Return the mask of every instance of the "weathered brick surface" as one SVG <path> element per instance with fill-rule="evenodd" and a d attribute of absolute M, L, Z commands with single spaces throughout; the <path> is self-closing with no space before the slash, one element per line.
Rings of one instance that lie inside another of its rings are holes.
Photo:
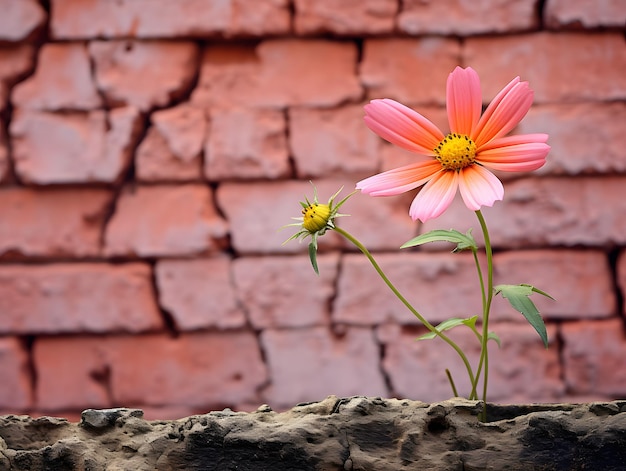
<path fill-rule="evenodd" d="M 51 32 L 55 39 L 89 39 L 95 37 L 113 38 L 120 37 L 160 38 L 165 37 L 203 37 L 216 35 L 239 36 L 284 34 L 288 32 L 290 23 L 288 0 L 256 0 L 253 9 L 246 0 L 228 0 L 224 2 L 216 2 L 212 0 L 180 0 L 173 2 L 166 0 L 133 0 L 112 4 L 106 0 L 52 0 Z"/>
<path fill-rule="evenodd" d="M 551 150 L 545 166 L 532 174 L 503 173 L 505 200 L 483 210 L 495 249 L 495 283 L 531 283 L 553 295 L 557 301 L 532 296 L 548 323 L 551 345 L 547 352 L 523 317 L 498 296 L 494 301 L 491 321 L 503 340 L 503 350 L 491 347 L 491 399 L 498 401 L 586 401 L 624 397 L 626 380 L 618 359 L 624 355 L 626 264 L 625 182 L 626 52 L 622 30 L 626 15 L 621 0 L 420 1 L 416 0 L 119 0 L 0 1 L 0 297 L 0 374 L 12 388 L 0 388 L 0 412 L 55 413 L 78 419 L 81 407 L 140 406 L 150 418 L 176 417 L 228 406 L 253 411 L 262 401 L 280 409 L 328 395 L 375 394 L 439 400 L 452 395 L 442 372 L 446 366 L 460 379 L 464 368 L 442 342 L 415 342 L 423 328 L 389 290 L 357 247 L 331 230 L 319 240 L 319 277 L 313 272 L 306 252 L 309 241 L 282 243 L 300 228 L 278 229 L 302 215 L 299 203 L 315 193 L 323 204 L 342 187 L 341 199 L 364 177 L 415 162 L 419 157 L 378 138 L 363 122 L 363 105 L 372 98 L 394 98 L 417 110 L 447 133 L 446 78 L 457 65 L 473 67 L 480 73 L 484 105 L 516 75 L 530 82 L 536 102 L 515 133 L 548 133 Z M 454 228 L 482 239 L 477 219 L 459 200 L 436 220 L 416 224 L 406 214 L 416 191 L 381 199 L 355 193 L 342 208 L 337 224 L 364 244 L 409 300 L 433 322 L 480 312 L 479 285 L 470 253 L 450 254 L 450 244 L 431 244 L 402 251 L 399 246 L 426 230 Z M 477 352 L 472 335 L 458 331 L 462 345 L 472 341 L 470 356 L 475 363 Z"/>
<path fill-rule="evenodd" d="M 53 371 L 52 365 L 63 365 L 53 377 L 47 374 L 40 375 L 37 387 L 37 394 L 43 410 L 59 410 L 76 407 L 100 407 L 141 404 L 153 406 L 166 406 L 172 404 L 183 404 L 191 408 L 235 406 L 246 401 L 258 400 L 257 391 L 267 379 L 266 368 L 262 362 L 256 337 L 249 332 L 232 332 L 223 334 L 207 333 L 187 334 L 174 339 L 163 335 L 95 337 L 73 338 L 69 337 L 43 338 L 35 344 L 35 365 L 39 372 Z M 71 391 L 61 394 L 61 386 Z"/>
<path fill-rule="evenodd" d="M 3 379 L 0 383 L 0 410 L 23 410 L 32 406 L 32 379 L 29 373 L 28 366 L 28 355 L 24 343 L 15 337 L 0 337 L 0 377 Z"/>
<path fill-rule="evenodd" d="M 66 256 L 70 255 L 75 257 L 96 256 L 101 252 L 100 238 L 106 210 L 112 199 L 111 192 L 100 189 L 43 189 L 5 188 L 0 190 L 0 254 L 21 254 L 25 256 L 44 257 Z"/>
<path fill-rule="evenodd" d="M 586 100 L 623 100 L 626 96 L 626 76 L 619 71 L 626 69 L 626 50 L 623 36 L 616 33 L 603 33 L 591 34 L 569 33 L 554 34 L 548 33 L 531 34 L 504 36 L 496 38 L 483 37 L 467 38 L 463 50 L 463 61 L 471 65 L 480 75 L 485 95 L 491 98 L 515 76 L 519 76 L 528 82 L 535 93 L 535 103 L 574 102 Z"/>
<path fill-rule="evenodd" d="M 623 173 L 626 169 L 626 156 L 620 143 L 626 129 L 626 102 L 602 102 L 580 103 L 569 105 L 547 105 L 534 107 L 517 129 L 521 133 L 545 132 L 549 134 L 550 153 L 545 166 L 537 172 L 541 174 L 564 174 L 573 175 L 591 173 Z"/>
<path fill-rule="evenodd" d="M 159 329 L 163 324 L 153 294 L 150 267 L 142 263 L 134 263 L 117 265 L 86 263 L 81 264 L 25 265 L 0 265 L 0 310 L 3 314 L 3 320 L 0 326 L 0 333 L 18 333 L 22 334 L 70 332 L 113 332 L 118 331 L 137 332 Z"/>
<path fill-rule="evenodd" d="M 626 354 L 626 339 L 624 333 L 622 320 L 616 318 L 604 321 L 589 321 L 574 323 L 566 323 L 561 326 L 561 333 L 564 344 L 564 377 L 569 393 L 575 395 L 586 395 L 593 394 L 602 397 L 623 397 L 626 393 L 626 366 L 623 361 Z"/>
<path fill-rule="evenodd" d="M 216 327 L 222 329 L 243 327 L 247 321 L 237 299 L 232 275 L 231 260 L 225 257 L 187 260 L 161 260 L 156 267 L 156 276 L 159 293 L 159 300 L 162 307 L 170 313 L 178 329 L 185 331 Z"/>
<path fill-rule="evenodd" d="M 478 280 L 476 278 L 473 258 L 468 254 L 436 254 L 416 253 L 406 250 L 402 253 L 381 254 L 376 257 L 378 263 L 391 281 L 416 310 L 432 323 L 438 323 L 451 317 L 467 317 L 479 313 L 481 309 Z M 400 302 L 380 278 L 367 259 L 360 254 L 351 254 L 343 257 L 337 295 L 333 308 L 333 321 L 361 325 L 372 325 L 392 321 L 402 324 L 418 324 L 419 322 L 409 310 Z"/>
<path fill-rule="evenodd" d="M 619 255 L 617 259 L 616 266 L 616 278 L 617 276 L 616 284 L 622 293 L 626 293 L 626 253 L 622 250 Z M 626 316 L 626 297 L 623 301 L 623 305 L 618 307 L 621 311 L 622 314 Z"/>
<path fill-rule="evenodd" d="M 0 17 L 0 41 L 10 41 L 15 42 L 24 40 L 29 38 L 34 31 L 43 26 L 47 17 L 46 13 L 40 4 L 35 0 L 25 0 L 16 2 L 11 0 L 0 0 L 0 9 L 3 13 Z"/>
<path fill-rule="evenodd" d="M 109 255 L 166 256 L 189 255 L 203 253 L 218 248 L 219 241 L 226 236 L 228 228 L 225 222 L 218 214 L 213 204 L 212 191 L 206 186 L 189 184 L 178 186 L 161 186 L 126 188 L 118 200 L 116 212 L 106 228 L 105 241 L 105 253 Z"/>
<path fill-rule="evenodd" d="M 295 30 L 297 34 L 317 34 L 327 32 L 342 35 L 359 34 L 375 34 L 390 33 L 394 30 L 395 15 L 398 9 L 398 3 L 394 0 L 322 0 L 313 2 L 306 0 L 295 0 L 294 6 L 295 10 Z"/>
<path fill-rule="evenodd" d="M 0 182 L 6 179 L 9 173 L 9 166 L 10 164 L 9 159 L 8 140 L 5 134 L 4 128 L 2 120 L 0 120 Z"/>
<path fill-rule="evenodd" d="M 39 51 L 36 69 L 34 75 L 16 86 L 12 95 L 12 102 L 14 106 L 19 107 L 53 111 L 60 110 L 90 110 L 102 106 L 102 100 L 96 88 L 92 75 L 89 54 L 86 45 L 82 43 L 51 43 L 44 44 Z"/>
<path fill-rule="evenodd" d="M 249 317 L 252 326 L 257 329 L 287 328 L 306 327 L 329 324 L 330 318 L 329 305 L 335 294 L 335 287 L 338 271 L 338 254 L 323 254 L 318 257 L 319 278 L 314 272 L 308 257 L 247 257 L 234 260 L 234 279 L 241 302 Z"/>
<path fill-rule="evenodd" d="M 34 67 L 35 59 L 35 49 L 31 44 L 25 43 L 18 43 L 9 45 L 0 45 L 0 111 L 5 109 L 9 100 L 9 89 L 18 81 L 28 75 Z"/>
<path fill-rule="evenodd" d="M 340 173 L 348 174 L 371 171 L 376 168 L 379 161 L 378 152 L 380 139 L 363 125 L 363 105 L 354 105 L 347 107 L 328 109 L 293 108 L 289 113 L 290 133 L 290 146 L 293 152 L 297 176 L 301 178 L 318 178 L 331 177 Z"/>
<path fill-rule="evenodd" d="M 391 98 L 407 104 L 422 104 L 445 103 L 445 83 L 448 75 L 461 60 L 461 50 L 458 40 L 440 37 L 427 37 L 417 39 L 399 38 L 366 40 L 363 47 L 363 59 L 360 65 L 360 77 L 367 90 L 367 98 Z"/>
<path fill-rule="evenodd" d="M 604 252 L 596 251 L 552 250 L 554 251 L 538 250 L 536 251 L 516 251 L 497 254 L 494 258 L 496 284 L 530 284 L 550 294 L 556 301 L 550 300 L 537 294 L 532 295 L 532 299 L 543 316 L 548 319 L 594 318 L 609 317 L 616 312 L 616 300 L 608 257 Z M 508 302 L 501 302 L 500 314 L 510 313 L 517 319 L 523 319 L 521 315 L 508 306 Z"/>
<path fill-rule="evenodd" d="M 16 110 L 10 129 L 16 175 L 25 182 L 41 184 L 61 183 L 114 182 L 120 179 L 132 160 L 132 154 L 142 128 L 141 117 L 137 109 L 130 107 L 113 109 L 108 113 L 102 110 L 86 112 L 52 113 L 44 111 Z"/>
<path fill-rule="evenodd" d="M 205 159 L 204 172 L 207 178 L 214 181 L 236 179 L 250 179 L 259 178 L 272 179 L 289 176 L 290 172 L 289 155 L 287 143 L 287 123 L 283 112 L 278 110 L 239 108 L 212 110 L 210 114 L 210 127 L 204 153 Z"/>
<path fill-rule="evenodd" d="M 547 0 L 545 7 L 545 12 L 544 16 L 547 27 L 556 29 L 567 28 L 573 29 L 607 27 L 623 28 L 626 21 L 626 8 L 621 0 L 598 0 L 592 3 L 581 0 Z"/>
<path fill-rule="evenodd" d="M 624 244 L 626 240 L 626 222 L 619 215 L 626 210 L 626 201 L 623 197 L 624 180 L 620 176 L 580 177 L 572 179 L 546 178 L 540 179 L 522 179 L 506 184 L 504 200 L 495 204 L 492 208 L 484 208 L 483 213 L 488 223 L 493 244 L 500 247 L 565 246 L 583 245 L 593 247 L 600 247 L 610 244 Z M 465 232 L 469 227 L 479 228 L 478 221 L 458 199 L 442 216 L 423 225 L 423 231 L 444 227 L 453 228 Z"/>
<path fill-rule="evenodd" d="M 317 400 L 332 394 L 340 396 L 350 396 L 359 394 L 385 397 L 388 393 L 378 364 L 379 348 L 370 329 L 355 327 L 346 328 L 337 334 L 325 327 L 315 327 L 307 329 L 265 330 L 261 335 L 261 343 L 266 354 L 271 382 L 270 386 L 264 392 L 264 398 L 269 405 L 278 409 L 288 407 L 296 403 Z"/>
<path fill-rule="evenodd" d="M 235 105 L 260 107 L 281 108 L 288 106 L 334 106 L 344 101 L 358 99 L 362 91 L 355 72 L 357 50 L 354 44 L 347 42 L 335 42 L 324 40 L 265 40 L 255 47 L 228 45 L 209 46 L 204 50 L 199 82 L 192 95 L 192 102 L 202 105 L 227 107 Z M 324 57 L 324 67 L 320 67 L 311 57 Z"/>
<path fill-rule="evenodd" d="M 89 44 L 89 50 L 95 65 L 95 77 L 98 88 L 110 105 L 115 106 L 124 104 L 135 106 L 144 111 L 166 106 L 188 93 L 197 71 L 199 47 L 193 42 L 153 41 L 120 41 L 94 41 Z M 149 86 L 145 83 L 149 79 Z"/>
<path fill-rule="evenodd" d="M 489 400 L 554 402 L 565 390 L 561 375 L 556 329 L 549 325 L 548 332 L 550 347 L 545 349 L 537 333 L 528 325 L 493 323 L 490 328 L 498 334 L 502 342 L 502 350 L 494 342 L 490 347 Z M 428 402 L 454 396 L 444 370 L 449 368 L 460 395 L 468 395 L 470 389 L 467 371 L 458 355 L 450 346 L 439 339 L 416 341 L 418 334 L 413 330 L 404 331 L 386 325 L 383 337 L 386 348 L 383 367 L 390 380 L 394 395 Z M 466 352 L 474 370 L 478 362 L 479 345 L 474 334 L 467 329 L 456 328 L 450 335 Z"/>
<path fill-rule="evenodd" d="M 289 227 L 279 231 L 281 227 L 294 222 L 291 218 L 301 217 L 302 208 L 297 202 L 303 201 L 307 195 L 312 199 L 312 188 L 309 183 L 302 181 L 289 181 L 285 182 L 259 182 L 253 185 L 242 183 L 224 183 L 218 187 L 216 196 L 218 206 L 222 209 L 230 225 L 231 244 L 236 251 L 243 254 L 258 253 L 278 253 L 301 252 L 306 249 L 310 239 L 300 244 L 293 242 L 282 245 L 290 236 L 299 230 L 295 227 Z M 334 194 L 346 182 L 332 181 L 316 181 L 316 185 L 321 201 L 326 202 L 325 196 Z M 338 239 L 337 235 L 331 232 L 320 238 L 320 247 L 325 248 L 337 245 Z"/>
<path fill-rule="evenodd" d="M 462 0 L 442 1 L 403 0 L 402 5 L 402 10 L 398 16 L 398 26 L 400 31 L 415 35 L 434 34 L 455 35 L 464 36 L 477 34 L 510 32 L 534 29 L 538 23 L 538 18 L 536 12 L 536 2 L 531 0 L 494 2 L 490 0 L 476 0 L 472 1 Z"/>

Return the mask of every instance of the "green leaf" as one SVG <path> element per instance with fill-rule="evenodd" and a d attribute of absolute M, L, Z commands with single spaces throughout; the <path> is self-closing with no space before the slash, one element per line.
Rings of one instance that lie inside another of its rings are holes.
<path fill-rule="evenodd" d="M 539 334 L 546 348 L 548 347 L 548 339 L 545 324 L 535 305 L 529 297 L 534 292 L 538 293 L 553 299 L 545 293 L 530 285 L 524 284 L 519 285 L 499 285 L 494 288 L 496 295 L 501 293 L 504 298 L 508 300 L 512 307 L 522 314 Z"/>
<path fill-rule="evenodd" d="M 488 334 L 488 340 L 494 340 L 497 344 L 500 349 L 501 347 L 501 341 L 499 337 L 495 332 L 491 331 Z"/>
<path fill-rule="evenodd" d="M 456 318 L 452 318 L 444 321 L 435 327 L 441 332 L 446 331 L 460 325 L 466 325 L 472 328 L 475 324 L 477 319 L 477 315 L 467 319 Z M 417 338 L 417 340 L 425 340 L 437 338 L 437 334 L 433 332 L 429 332 Z"/>
<path fill-rule="evenodd" d="M 312 266 L 316 274 L 319 275 L 319 271 L 317 263 L 317 257 L 316 259 L 317 249 L 315 242 L 311 242 L 308 247 L 309 256 L 311 261 Z"/>
<path fill-rule="evenodd" d="M 465 235 L 455 230 L 433 230 L 415 237 L 401 246 L 401 248 L 407 248 L 425 244 L 426 243 L 440 241 L 454 243 L 458 246 L 452 251 L 455 252 L 470 249 L 477 250 L 477 245 L 469 230 Z"/>

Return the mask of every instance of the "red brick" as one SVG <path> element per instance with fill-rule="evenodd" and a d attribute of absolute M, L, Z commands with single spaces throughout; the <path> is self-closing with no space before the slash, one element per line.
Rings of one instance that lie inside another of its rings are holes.
<path fill-rule="evenodd" d="M 216 408 L 250 402 L 260 403 L 257 392 L 267 381 L 267 373 L 255 335 L 246 331 L 236 332 L 204 333 L 187 334 L 174 339 L 158 335 L 139 337 L 128 337 L 112 338 L 106 343 L 111 373 L 111 384 L 114 400 L 117 404 L 144 404 L 152 406 L 173 405 L 184 405 L 190 407 Z"/>
<path fill-rule="evenodd" d="M 261 340 L 267 359 L 270 377 L 270 385 L 264 393 L 265 401 L 274 408 L 279 409 L 290 407 L 301 402 L 320 400 L 332 394 L 339 396 L 365 395 L 374 396 L 387 396 L 388 392 L 380 370 L 379 359 L 379 348 L 370 329 L 354 327 L 347 328 L 339 334 L 333 334 L 326 326 L 307 329 L 279 330 L 264 330 L 261 335 Z"/>
<path fill-rule="evenodd" d="M 264 178 L 273 179 L 286 176 L 290 174 L 289 153 L 287 146 L 286 120 L 283 112 L 278 110 L 259 110 L 243 108 L 233 108 L 229 109 L 213 109 L 210 113 L 210 130 L 205 148 L 205 162 L 204 169 L 206 177 L 211 180 Z"/>
<path fill-rule="evenodd" d="M 394 28 L 395 15 L 399 4 L 394 0 L 354 0 L 350 1 L 342 0 L 320 0 L 312 2 L 307 0 L 295 0 L 295 30 L 297 34 L 308 34 L 331 33 L 342 35 L 371 34 L 391 33 Z"/>
<path fill-rule="evenodd" d="M 174 154 L 165 138 L 154 125 L 148 129 L 144 138 L 137 148 L 135 159 L 135 176 L 138 181 L 149 182 L 186 181 L 200 180 L 202 176 L 202 161 L 200 155 L 190 159 L 182 159 Z"/>
<path fill-rule="evenodd" d="M 97 91 L 93 80 L 88 52 L 86 46 L 81 43 L 47 43 L 40 48 L 35 74 L 16 86 L 12 95 L 12 104 L 17 107 L 45 110 L 90 110 L 102 106 L 102 101 Z"/>
<path fill-rule="evenodd" d="M 301 216 L 302 208 L 299 203 L 307 197 L 313 201 L 313 189 L 310 183 L 302 181 L 285 181 L 283 182 L 258 182 L 253 185 L 245 183 L 222 183 L 217 190 L 217 202 L 229 222 L 232 248 L 240 254 L 279 253 L 289 253 L 306 251 L 310 238 L 300 244 L 295 241 L 282 245 L 290 236 L 299 231 L 298 227 L 290 227 L 280 230 L 283 226 L 296 222 L 292 218 Z M 344 185 L 353 185 L 353 183 L 333 180 L 315 181 L 320 201 L 324 202 Z M 338 246 L 338 236 L 332 233 L 328 233 L 319 239 L 320 250 Z M 343 195 L 348 194 L 344 190 Z"/>
<path fill-rule="evenodd" d="M 339 173 L 373 172 L 378 168 L 380 139 L 366 127 L 363 121 L 364 112 L 361 104 L 327 110 L 321 109 L 294 108 L 289 111 L 290 131 L 290 144 L 295 162 L 298 178 L 314 178 L 331 177 Z"/>
<path fill-rule="evenodd" d="M 234 261 L 234 279 L 240 299 L 249 317 L 252 326 L 256 329 L 300 327 L 328 324 L 330 319 L 329 305 L 335 294 L 335 287 L 339 259 L 337 254 L 322 254 L 318 256 L 319 276 L 315 274 L 308 256 L 286 257 L 242 257 Z"/>
<path fill-rule="evenodd" d="M 151 119 L 155 127 L 164 138 L 175 156 L 183 160 L 189 161 L 197 158 L 201 151 L 206 135 L 206 131 L 207 125 L 204 111 L 198 108 L 193 107 L 185 103 L 175 107 L 155 112 L 151 115 Z"/>
<path fill-rule="evenodd" d="M 37 374 L 36 393 L 36 404 L 38 409 L 44 411 L 67 410 L 80 410 L 88 408 L 107 408 L 113 406 L 110 388 L 110 365 L 106 358 L 107 352 L 107 338 L 89 337 L 57 337 L 38 337 L 34 343 L 33 358 Z"/>
<path fill-rule="evenodd" d="M 408 217 L 408 209 L 412 195 L 407 194 L 391 198 L 374 198 L 357 192 L 342 208 L 341 213 L 350 215 L 348 217 L 337 219 L 338 225 L 355 237 L 371 251 L 379 251 L 398 250 L 401 245 L 417 235 L 417 230 L 419 226 Z M 345 181 L 344 195 L 349 193 L 358 179 Z M 343 245 L 353 250 L 358 250 L 350 243 L 344 240 Z"/>
<path fill-rule="evenodd" d="M 105 251 L 107 255 L 171 256 L 197 254 L 217 249 L 228 230 L 225 221 L 219 216 L 213 203 L 213 194 L 208 186 L 187 184 L 176 186 L 127 187 L 122 193 L 117 203 L 117 208 L 106 229 L 105 238 Z"/>
<path fill-rule="evenodd" d="M 463 53 L 464 63 L 472 66 L 480 74 L 485 96 L 492 97 L 515 76 L 521 76 L 522 80 L 527 80 L 534 91 L 536 103 L 553 102 L 575 102 L 585 100 L 616 100 L 626 98 L 626 75 L 622 73 L 626 68 L 626 52 L 623 35 L 615 33 L 588 34 L 570 33 L 555 34 L 547 33 L 538 33 L 529 35 L 515 35 L 509 36 L 468 38 L 465 43 Z"/>
<path fill-rule="evenodd" d="M 538 26 L 538 20 L 536 12 L 537 5 L 535 0 L 512 1 L 475 0 L 470 2 L 463 0 L 440 1 L 402 0 L 402 10 L 398 16 L 398 26 L 401 32 L 417 35 L 431 34 L 464 36 L 489 33 L 506 33 L 534 29 Z"/>
<path fill-rule="evenodd" d="M 159 299 L 161 306 L 171 314 L 178 330 L 186 331 L 199 329 L 216 327 L 222 329 L 241 327 L 245 325 L 246 321 L 244 313 L 239 305 L 233 284 L 231 272 L 231 261 L 225 257 L 218 258 L 185 260 L 160 260 L 156 266 L 156 276 L 159 293 Z"/>
<path fill-rule="evenodd" d="M 468 254 L 454 254 L 446 253 L 438 254 L 416 253 L 406 250 L 397 253 L 376 255 L 375 258 L 387 276 L 414 308 L 430 322 L 435 324 L 452 317 L 468 317 L 481 312 L 481 300 L 478 281 L 473 258 Z M 343 256 L 337 292 L 337 296 L 333 306 L 333 322 L 366 325 L 374 325 L 389 321 L 414 325 L 420 323 L 383 282 L 368 260 L 360 254 L 352 254 Z"/>
<path fill-rule="evenodd" d="M 549 349 L 545 349 L 538 335 L 529 325 L 500 323 L 491 325 L 490 329 L 498 334 L 502 342 L 502 349 L 492 342 L 489 349 L 489 377 L 488 400 L 503 402 L 554 402 L 564 394 L 564 385 L 560 378 L 559 351 L 555 341 L 556 333 L 554 326 L 548 325 Z M 393 395 L 428 402 L 444 400 L 454 396 L 444 370 L 449 368 L 460 396 L 468 396 L 470 391 L 468 375 L 461 359 L 451 347 L 439 339 L 417 341 L 418 334 L 415 330 L 403 331 L 398 329 L 395 338 L 387 326 L 383 367 L 391 382 Z M 459 327 L 449 332 L 451 336 L 465 352 L 474 370 L 477 366 L 480 348 L 475 336 L 469 329 Z M 482 378 L 478 394 L 482 395 Z"/>
<path fill-rule="evenodd" d="M 521 133 L 545 132 L 550 136 L 548 142 L 551 148 L 546 165 L 539 170 L 539 174 L 562 174 L 573 175 L 581 173 L 622 173 L 626 171 L 626 162 L 621 144 L 626 118 L 626 102 L 614 102 L 612 103 L 581 103 L 569 105 L 552 105 L 538 106 L 531 109 L 528 115 L 515 131 Z M 589 129 L 593 129 L 593 135 L 589 136 Z"/>
<path fill-rule="evenodd" d="M 564 377 L 569 393 L 575 395 L 580 394 L 584 395 L 591 394 L 606 398 L 623 398 L 626 394 L 626 365 L 624 361 L 626 354 L 626 340 L 623 323 L 619 318 L 603 321 L 590 321 L 562 324 L 561 330 L 564 346 L 563 360 L 564 364 Z"/>
<path fill-rule="evenodd" d="M 8 253 L 42 257 L 49 256 L 97 256 L 100 252 L 100 237 L 106 209 L 111 201 L 111 192 L 99 189 L 58 189 L 40 190 L 13 188 L 8 188 L 0 190 L 0 229 L 0 255 Z"/>
<path fill-rule="evenodd" d="M 192 102 L 205 106 L 239 106 L 280 108 L 288 106 L 334 106 L 346 101 L 358 99 L 363 93 L 355 73 L 357 50 L 355 44 L 320 40 L 277 39 L 264 41 L 254 48 L 245 46 L 223 45 L 210 46 L 205 49 L 198 84 L 192 95 Z M 311 57 L 324 57 L 324 67 L 320 67 Z"/>
<path fill-rule="evenodd" d="M 626 180 L 616 176 L 590 177 L 571 179 L 547 178 L 533 179 L 529 178 L 508 182 L 505 186 L 504 200 L 495 204 L 492 208 L 483 208 L 483 214 L 489 227 L 492 243 L 498 247 L 531 247 L 556 245 L 567 246 L 583 245 L 597 247 L 615 244 L 623 245 L 626 240 L 626 221 L 619 216 L 626 211 L 626 201 L 623 197 L 623 190 Z M 422 225 L 423 232 L 435 229 L 452 228 L 465 232 L 469 227 L 474 227 L 474 235 L 478 238 L 479 224 L 472 211 L 468 210 L 458 198 L 441 216 Z"/>
<path fill-rule="evenodd" d="M 0 383 L 0 409 L 12 413 L 18 413 L 32 407 L 32 387 L 28 364 L 29 360 L 28 355 L 22 343 L 17 337 L 0 337 L 0 376 L 2 380 Z"/>
<path fill-rule="evenodd" d="M 626 252 L 622 251 L 619 255 L 617 262 L 616 271 L 617 281 L 618 287 L 622 293 L 626 293 Z M 623 300 L 623 305 L 619 307 L 621 310 L 622 314 L 626 315 L 626 299 Z"/>
<path fill-rule="evenodd" d="M 0 41 L 10 41 L 15 42 L 27 39 L 38 29 L 42 27 L 47 18 L 46 13 L 40 4 L 35 0 L 23 0 L 18 2 L 10 0 L 0 0 L 0 11 L 4 12 L 0 18 Z"/>
<path fill-rule="evenodd" d="M 130 107 L 113 109 L 109 113 L 99 110 L 87 112 L 53 113 L 42 111 L 16 110 L 10 129 L 16 173 L 25 182 L 41 184 L 61 183 L 112 182 L 118 181 L 129 166 L 134 148 L 141 132 L 142 120 L 137 109 Z"/>
<path fill-rule="evenodd" d="M 556 29 L 567 28 L 572 28 L 577 29 L 582 28 L 589 29 L 601 27 L 608 27 L 623 28 L 626 21 L 626 10 L 621 0 L 597 0 L 592 3 L 582 0 L 548 0 L 545 5 L 545 24 L 550 28 Z"/>
<path fill-rule="evenodd" d="M 197 74 L 199 53 L 198 46 L 193 42 L 112 40 L 114 41 L 94 41 L 89 44 L 89 50 L 95 65 L 95 75 L 98 88 L 104 95 L 109 105 L 117 106 L 123 104 L 133 105 L 144 111 L 159 107 L 168 106 L 188 93 Z"/>
<path fill-rule="evenodd" d="M 225 2 L 216 2 L 212 0 L 180 0 L 173 2 L 166 0 L 135 0 L 118 2 L 112 5 L 108 0 L 52 0 L 51 33 L 55 39 L 90 39 L 94 37 L 114 38 L 137 37 L 143 38 L 184 37 L 189 36 L 203 38 L 207 36 L 220 35 L 231 36 L 235 35 L 254 36 L 281 34 L 288 33 L 290 26 L 289 4 L 287 0 L 256 0 L 253 8 L 244 0 L 229 0 Z"/>
<path fill-rule="evenodd" d="M 360 67 L 360 77 L 366 88 L 368 98 L 391 98 L 407 104 L 445 104 L 446 81 L 449 74 L 460 61 L 461 50 L 458 41 L 446 38 L 429 37 L 417 39 L 394 38 L 388 39 L 369 39 L 365 41 L 363 57 Z"/>
<path fill-rule="evenodd" d="M 35 49 L 32 44 L 24 43 L 12 45 L 0 45 L 0 111 L 4 110 L 9 101 L 9 89 L 17 82 L 25 77 L 34 69 L 35 63 Z"/>
<path fill-rule="evenodd" d="M 4 181 L 8 177 L 9 173 L 9 158 L 8 141 L 4 129 L 4 122 L 0 118 L 0 182 Z"/>
<path fill-rule="evenodd" d="M 20 265 L 0 265 L 0 304 L 3 317 L 0 331 L 6 333 L 110 332 L 117 331 L 138 332 L 160 328 L 162 324 L 151 284 L 151 271 L 149 266 L 137 263 L 114 265 L 95 263 L 80 264 Z"/>
<path fill-rule="evenodd" d="M 535 293 L 531 298 L 545 319 L 593 318 L 610 317 L 615 311 L 616 302 L 611 273 L 607 255 L 600 251 L 550 250 L 538 250 L 536 251 L 519 251 L 498 253 L 494 258 L 496 284 L 515 284 L 524 283 L 533 285 L 551 295 L 556 301 L 550 300 Z M 509 306 L 507 301 L 502 301 L 498 306 L 498 316 L 503 315 L 507 318 L 523 320 L 523 317 Z"/>

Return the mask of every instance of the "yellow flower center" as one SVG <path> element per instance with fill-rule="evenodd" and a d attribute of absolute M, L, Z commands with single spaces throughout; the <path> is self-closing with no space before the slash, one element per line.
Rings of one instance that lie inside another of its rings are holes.
<path fill-rule="evenodd" d="M 467 135 L 451 133 L 445 137 L 433 151 L 436 155 L 437 160 L 441 163 L 442 167 L 447 170 L 460 170 L 474 163 L 476 154 L 476 145 Z"/>
<path fill-rule="evenodd" d="M 308 232 L 313 233 L 317 232 L 326 227 L 331 213 L 330 206 L 326 204 L 313 203 L 306 208 L 302 210 L 303 218 L 303 226 Z"/>

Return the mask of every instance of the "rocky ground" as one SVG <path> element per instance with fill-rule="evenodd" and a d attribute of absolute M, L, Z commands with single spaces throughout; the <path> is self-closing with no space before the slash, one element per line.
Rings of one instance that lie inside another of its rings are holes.
<path fill-rule="evenodd" d="M 332 396 L 320 402 L 300 405 L 278 414 L 265 405 L 252 413 L 238 413 L 227 410 L 170 421 L 145 421 L 139 409 L 84 410 L 81 423 L 71 423 L 63 419 L 47 417 L 0 416 L 0 470 L 191 470 L 300 471 L 433 469 L 440 470 L 626 470 L 626 401 L 584 404 L 490 406 L 488 423 L 478 422 L 481 403 L 459 399 L 429 404 L 415 401 L 361 397 L 341 398 Z"/>

